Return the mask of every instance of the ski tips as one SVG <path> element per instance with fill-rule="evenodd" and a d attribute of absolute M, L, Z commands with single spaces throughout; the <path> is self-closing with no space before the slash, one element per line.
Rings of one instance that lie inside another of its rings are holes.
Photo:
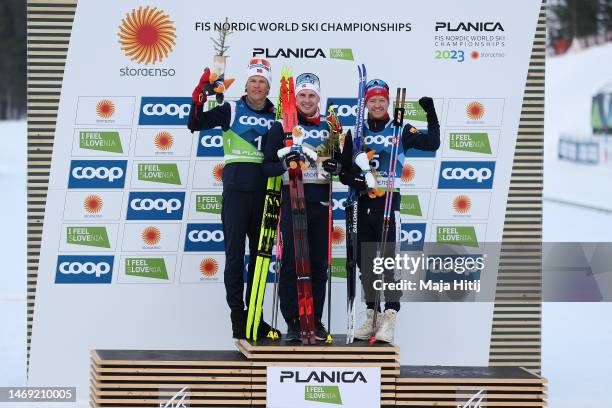
<path fill-rule="evenodd" d="M 332 342 L 334 341 L 332 336 L 330 335 L 332 334 L 328 334 L 328 335 L 325 341 L 328 344 L 334 343 Z"/>
<path fill-rule="evenodd" d="M 376 341 L 375 336 L 371 336 L 369 340 L 369 342 L 371 345 L 375 344 Z"/>

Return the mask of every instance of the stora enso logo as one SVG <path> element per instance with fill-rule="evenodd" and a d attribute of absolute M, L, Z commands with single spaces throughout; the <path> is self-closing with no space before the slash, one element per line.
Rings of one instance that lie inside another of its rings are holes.
<path fill-rule="evenodd" d="M 124 54 L 133 61 L 139 64 L 154 64 L 168 57 L 169 53 L 174 50 L 176 35 L 174 26 L 168 15 L 161 10 L 155 7 L 152 8 L 148 6 L 144 8 L 142 6 L 137 9 L 134 9 L 126 14 L 118 28 L 119 43 Z"/>

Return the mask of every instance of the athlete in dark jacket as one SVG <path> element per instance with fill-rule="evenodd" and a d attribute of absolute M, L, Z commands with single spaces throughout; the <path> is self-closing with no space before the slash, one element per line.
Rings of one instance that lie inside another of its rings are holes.
<path fill-rule="evenodd" d="M 268 61 L 261 59 L 251 59 L 247 71 L 246 94 L 238 101 L 228 101 L 208 111 L 202 111 L 206 97 L 203 91 L 204 87 L 209 81 L 210 71 L 206 69 L 193 93 L 193 102 L 187 126 L 192 132 L 219 127 L 223 130 L 223 139 L 224 153 L 222 218 L 226 260 L 224 275 L 227 302 L 231 312 L 233 338 L 245 338 L 247 312 L 244 306 L 248 304 L 252 283 L 263 210 L 266 182 L 262 169 L 263 151 L 266 141 L 267 133 L 275 118 L 274 106 L 267 97 L 270 89 L 271 69 Z M 248 267 L 248 275 L 246 297 L 244 297 L 244 281 L 243 277 L 246 237 L 248 237 L 250 259 Z M 262 320 L 257 333 L 261 338 L 268 334 L 270 326 Z"/>
<path fill-rule="evenodd" d="M 362 169 L 350 163 L 350 158 L 354 155 L 352 139 L 346 137 L 344 146 L 343 157 L 348 157 L 349 164 L 345 158 L 340 177 L 341 182 L 359 190 L 357 227 L 358 231 L 358 264 L 367 307 L 367 318 L 363 325 L 355 330 L 355 338 L 365 340 L 372 336 L 374 313 L 378 313 L 377 320 L 376 341 L 393 342 L 396 316 L 400 308 L 401 291 L 384 291 L 385 311 L 380 314 L 380 306 L 374 302 L 375 296 L 374 281 L 380 279 L 372 271 L 374 251 L 364 251 L 364 243 L 379 243 L 382 235 L 385 198 L 384 194 L 388 177 L 395 178 L 387 240 L 386 251 L 382 256 L 393 257 L 395 243 L 399 241 L 401 226 L 399 211 L 401 198 L 399 186 L 406 152 L 411 148 L 428 151 L 436 151 L 440 144 L 440 128 L 433 101 L 430 97 L 422 97 L 418 102 L 427 114 L 427 129 L 419 130 L 408 123 L 403 127 L 397 160 L 395 174 L 390 174 L 390 157 L 393 140 L 393 123 L 388 113 L 389 105 L 389 87 L 383 80 L 375 79 L 367 83 L 365 99 L 368 110 L 367 124 L 364 128 L 363 139 L 366 152 L 374 150 L 374 155 L 370 165 L 377 175 L 374 186 L 370 186 Z M 395 282 L 394 271 L 386 270 L 384 274 L 384 283 Z M 377 197 L 371 198 L 365 192 L 374 187 L 379 193 Z"/>

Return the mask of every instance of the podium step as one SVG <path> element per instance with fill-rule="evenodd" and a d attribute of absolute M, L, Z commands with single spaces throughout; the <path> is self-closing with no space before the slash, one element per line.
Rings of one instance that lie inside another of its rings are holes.
<path fill-rule="evenodd" d="M 505 408 L 516 407 L 537 408 L 546 407 L 547 383 L 545 379 L 525 369 L 516 367 L 479 367 L 399 366 L 399 348 L 389 344 L 371 345 L 365 342 L 346 345 L 338 335 L 335 343 L 314 346 L 265 340 L 255 343 L 244 340 L 236 341 L 239 351 L 173 350 L 146 351 L 134 350 L 96 350 L 91 352 L 90 386 L 90 405 L 95 408 L 120 407 L 142 407 L 163 406 L 171 400 L 176 407 L 181 399 L 188 407 L 266 407 L 267 367 L 288 366 L 361 367 L 381 367 L 381 406 L 445 407 L 482 406 Z"/>

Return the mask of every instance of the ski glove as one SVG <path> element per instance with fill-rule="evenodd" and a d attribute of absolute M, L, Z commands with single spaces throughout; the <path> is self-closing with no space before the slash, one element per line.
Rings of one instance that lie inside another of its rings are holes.
<path fill-rule="evenodd" d="M 326 159 L 322 164 L 325 171 L 333 175 L 339 175 L 342 169 L 342 165 L 341 164 L 338 160 L 334 159 Z"/>
<path fill-rule="evenodd" d="M 284 169 L 286 170 L 290 168 L 291 166 L 291 162 L 295 162 L 297 163 L 301 160 L 300 154 L 297 152 L 299 151 L 291 150 L 281 159 L 281 163 Z"/>
<path fill-rule="evenodd" d="M 435 109 L 434 105 L 433 100 L 431 97 L 423 97 L 418 100 L 420 105 L 427 114 L 435 113 Z"/>
<path fill-rule="evenodd" d="M 355 188 L 359 191 L 364 191 L 368 188 L 365 176 L 364 174 L 359 174 L 352 176 L 348 181 L 348 185 Z"/>
<path fill-rule="evenodd" d="M 206 95 L 204 91 L 204 86 L 210 82 L 210 69 L 206 68 L 192 94 L 192 98 L 193 102 L 196 106 L 200 106 L 204 104 L 207 99 Z"/>

